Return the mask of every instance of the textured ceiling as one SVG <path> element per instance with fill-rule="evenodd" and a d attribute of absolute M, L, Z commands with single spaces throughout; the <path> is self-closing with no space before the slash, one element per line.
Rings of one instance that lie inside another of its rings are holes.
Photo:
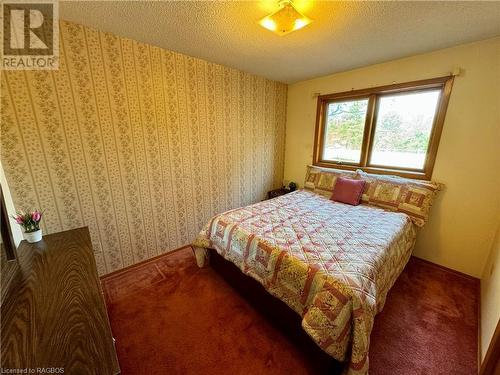
<path fill-rule="evenodd" d="M 393 2 L 340 2 L 296 0 L 297 7 L 315 21 L 303 29 L 284 36 L 278 36 L 260 27 L 255 21 L 279 8 L 276 1 L 265 0 L 260 2 L 212 1 L 102 1 L 66 1 L 60 3 L 60 18 L 75 22 L 171 50 L 197 57 L 283 82 L 289 83 L 346 70 L 500 35 L 500 2 L 409 1 Z"/>

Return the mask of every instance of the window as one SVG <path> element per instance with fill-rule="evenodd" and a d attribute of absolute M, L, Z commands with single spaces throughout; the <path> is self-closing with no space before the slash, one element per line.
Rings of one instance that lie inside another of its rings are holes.
<path fill-rule="evenodd" d="M 314 158 L 314 165 L 353 170 L 359 168 L 370 172 L 395 174 L 412 178 L 431 179 L 432 172 L 453 80 L 452 76 L 427 80 L 320 96 L 318 100 L 318 106 Z"/>
<path fill-rule="evenodd" d="M 361 157 L 362 141 L 366 118 L 368 103 L 368 99 L 360 99 L 358 100 L 333 102 L 328 104 L 327 111 L 327 125 L 325 129 L 324 150 L 323 156 L 325 160 L 334 160 L 349 163 L 360 163 Z"/>

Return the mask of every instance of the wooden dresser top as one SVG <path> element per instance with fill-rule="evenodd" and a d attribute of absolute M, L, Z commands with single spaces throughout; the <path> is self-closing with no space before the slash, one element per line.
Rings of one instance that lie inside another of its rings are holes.
<path fill-rule="evenodd" d="M 1 307 L 1 365 L 2 369 L 21 368 L 64 368 L 64 374 L 85 374 L 112 375 L 120 373 L 106 310 L 104 303 L 89 234 L 87 227 L 44 236 L 41 242 L 33 244 L 23 241 L 18 249 L 19 269 L 10 283 Z"/>

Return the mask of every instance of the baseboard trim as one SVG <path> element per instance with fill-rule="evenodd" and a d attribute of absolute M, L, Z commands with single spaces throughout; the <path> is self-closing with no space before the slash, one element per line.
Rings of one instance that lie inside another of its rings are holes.
<path fill-rule="evenodd" d="M 115 275 L 128 270 L 132 268 L 152 262 L 162 257 L 178 251 L 191 246 L 192 245 L 188 244 L 172 250 L 171 250 L 159 255 L 149 258 L 137 263 L 135 263 L 125 267 L 100 276 L 101 279 Z M 422 258 L 413 255 L 410 257 L 419 262 L 422 262 L 431 265 L 444 271 L 449 272 L 467 279 L 471 280 L 475 282 L 480 283 L 480 279 L 462 272 L 458 271 L 452 269 L 438 264 Z"/>
<path fill-rule="evenodd" d="M 100 276 L 100 280 L 107 278 L 112 277 L 136 267 L 144 265 L 155 261 L 162 257 L 167 256 L 171 254 L 191 246 L 190 244 L 179 247 L 173 250 L 168 251 L 162 254 L 144 260 L 137 263 L 135 263 L 125 267 L 111 272 Z"/>
<path fill-rule="evenodd" d="M 456 270 L 447 267 L 416 256 L 412 255 L 411 257 L 417 260 L 431 265 L 442 270 L 449 272 L 467 279 L 472 280 L 479 283 L 480 279 L 479 278 L 472 276 Z"/>

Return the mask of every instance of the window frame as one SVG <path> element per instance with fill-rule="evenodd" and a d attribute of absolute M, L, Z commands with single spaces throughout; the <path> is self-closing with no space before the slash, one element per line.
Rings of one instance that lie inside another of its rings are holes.
<path fill-rule="evenodd" d="M 352 170 L 361 169 L 367 172 L 382 174 L 392 174 L 404 177 L 419 179 L 431 179 L 447 108 L 455 76 L 450 76 L 375 87 L 371 88 L 349 91 L 318 96 L 317 103 L 316 123 L 313 156 L 313 165 L 322 167 Z M 369 164 L 375 135 L 379 100 L 382 97 L 397 94 L 406 94 L 438 89 L 441 91 L 430 135 L 426 158 L 422 169 L 399 167 L 391 167 L 373 164 Z M 362 139 L 360 163 L 328 161 L 322 158 L 324 142 L 326 131 L 325 121 L 327 117 L 326 112 L 329 104 L 337 102 L 368 99 L 368 103 Z"/>

